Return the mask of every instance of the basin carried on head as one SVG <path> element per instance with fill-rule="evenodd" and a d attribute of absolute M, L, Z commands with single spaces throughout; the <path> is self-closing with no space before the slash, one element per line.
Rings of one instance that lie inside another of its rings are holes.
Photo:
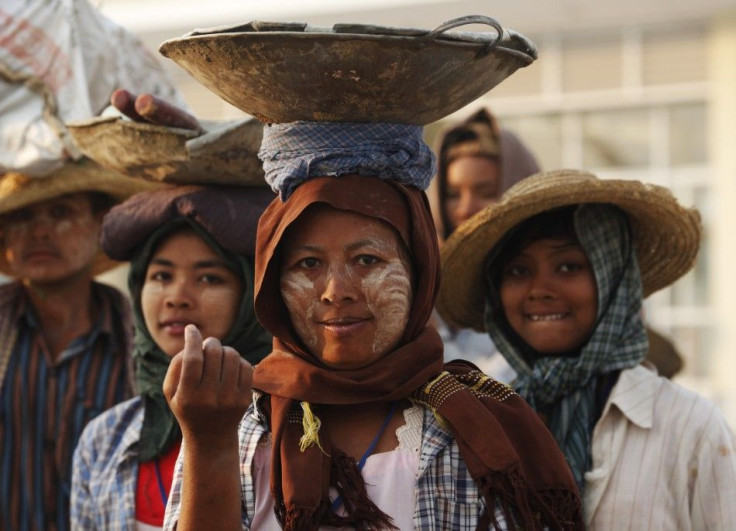
<path fill-rule="evenodd" d="M 194 31 L 182 37 L 166 41 L 160 47 L 160 52 L 187 70 L 202 84 L 231 104 L 267 123 L 282 123 L 302 120 L 344 122 L 379 122 L 425 124 L 438 120 L 470 103 L 487 92 L 518 69 L 532 63 L 537 56 L 534 44 L 520 34 L 502 28 L 499 23 L 488 17 L 470 16 L 449 21 L 432 31 L 351 24 L 338 24 L 329 29 L 311 28 L 307 24 L 255 22 L 233 27 Z M 465 24 L 487 24 L 494 31 L 478 33 L 447 31 Z"/>

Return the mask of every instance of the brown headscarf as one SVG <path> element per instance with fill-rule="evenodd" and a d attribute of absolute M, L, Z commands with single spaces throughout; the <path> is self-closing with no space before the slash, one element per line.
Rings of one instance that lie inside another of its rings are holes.
<path fill-rule="evenodd" d="M 494 522 L 493 509 L 499 501 L 509 517 L 514 516 L 527 528 L 582 529 L 580 502 L 569 468 L 552 437 L 533 411 L 511 389 L 480 374 L 474 367 L 462 364 L 442 366 L 442 341 L 434 329 L 426 326 L 439 288 L 440 268 L 436 236 L 425 193 L 393 182 L 358 176 L 320 177 L 301 184 L 286 202 L 275 199 L 260 219 L 256 248 L 256 312 L 263 326 L 274 335 L 273 352 L 255 368 L 253 387 L 270 395 L 270 404 L 265 404 L 273 437 L 271 484 L 277 516 L 285 530 L 317 529 L 321 525 L 351 526 L 360 529 L 382 529 L 390 526 L 390 519 L 369 500 L 359 469 L 352 460 L 322 436 L 319 443 L 300 451 L 299 442 L 303 434 L 301 402 L 329 404 L 350 404 L 395 401 L 406 397 L 433 409 L 445 421 L 455 437 L 470 472 L 482 492 L 489 510 L 479 528 Z M 384 221 L 397 231 L 413 259 L 414 297 L 400 346 L 365 368 L 337 371 L 324 365 L 304 347 L 293 328 L 280 292 L 280 265 L 279 244 L 286 230 L 313 204 L 324 204 Z M 347 516 L 339 517 L 331 510 L 328 490 L 332 484 L 344 499 Z"/>

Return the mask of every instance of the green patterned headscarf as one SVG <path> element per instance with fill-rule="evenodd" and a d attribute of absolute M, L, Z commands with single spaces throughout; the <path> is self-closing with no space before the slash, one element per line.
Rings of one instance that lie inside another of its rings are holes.
<path fill-rule="evenodd" d="M 548 426 L 564 453 L 582 494 L 585 472 L 591 468 L 591 454 L 592 432 L 596 422 L 596 384 L 600 376 L 638 365 L 645 357 L 647 350 L 647 337 L 641 317 L 642 285 L 627 216 L 616 207 L 602 204 L 585 204 L 576 208 L 573 215 L 574 230 L 578 240 L 592 266 L 598 293 L 597 321 L 591 336 L 575 356 L 545 356 L 540 353 L 529 356 L 530 347 L 511 331 L 502 310 L 497 286 L 492 280 L 489 267 L 485 320 L 486 328 L 494 343 L 518 374 L 513 387 L 536 410 L 543 410 L 549 414 Z M 493 250 L 490 257 L 500 256 L 498 250 Z"/>
<path fill-rule="evenodd" d="M 237 317 L 232 327 L 222 341 L 223 345 L 231 346 L 252 364 L 256 364 L 271 351 L 271 337 L 257 322 L 253 306 L 253 293 L 254 277 L 252 259 L 228 251 L 218 244 L 210 234 L 190 217 L 183 216 L 166 222 L 154 231 L 132 258 L 128 281 L 133 300 L 135 323 L 134 359 L 138 391 L 144 401 L 144 418 L 140 436 L 138 461 L 143 462 L 149 461 L 165 453 L 173 443 L 181 439 L 180 428 L 164 397 L 162 386 L 171 358 L 159 348 L 152 338 L 145 324 L 140 297 L 147 268 L 153 254 L 163 240 L 173 232 L 185 228 L 190 229 L 207 243 L 225 262 L 227 267 L 239 275 L 243 284 L 243 293 Z"/>

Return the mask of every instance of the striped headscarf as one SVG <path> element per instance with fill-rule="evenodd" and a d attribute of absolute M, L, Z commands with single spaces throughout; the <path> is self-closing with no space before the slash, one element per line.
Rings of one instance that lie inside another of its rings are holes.
<path fill-rule="evenodd" d="M 522 354 L 531 347 L 518 344 L 519 338 L 512 333 L 503 313 L 497 287 L 489 273 L 487 277 L 488 293 L 485 316 L 486 328 L 494 343 L 518 374 L 513 388 L 535 409 L 549 412 L 548 426 L 561 448 L 572 470 L 579 488 L 583 490 L 585 472 L 591 468 L 591 454 L 592 432 L 596 422 L 596 388 L 599 377 L 638 365 L 645 357 L 647 350 L 647 337 L 641 317 L 642 285 L 627 216 L 614 206 L 599 204 L 587 204 L 577 207 L 573 215 L 575 234 L 591 265 L 595 278 L 598 296 L 597 320 L 591 336 L 575 357 L 544 357 L 539 353 L 534 354 L 535 362 L 530 366 L 529 357 Z M 493 249 L 491 257 L 498 257 L 500 249 Z"/>

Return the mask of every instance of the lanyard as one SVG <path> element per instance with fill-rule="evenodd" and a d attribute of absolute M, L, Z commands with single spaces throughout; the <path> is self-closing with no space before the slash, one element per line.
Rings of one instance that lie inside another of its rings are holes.
<path fill-rule="evenodd" d="M 362 456 L 357 465 L 358 468 L 361 472 L 367 460 L 367 459 L 373 452 L 396 410 L 397 402 L 392 402 L 388 413 L 377 433 L 372 442 Z M 339 495 L 333 502 L 331 507 L 334 513 L 342 504 L 342 499 Z"/>
<path fill-rule="evenodd" d="M 165 489 L 161 473 L 160 471 L 159 460 L 157 457 L 155 460 L 155 471 L 161 498 L 163 502 L 164 507 L 166 507 L 168 499 L 168 496 Z"/>

